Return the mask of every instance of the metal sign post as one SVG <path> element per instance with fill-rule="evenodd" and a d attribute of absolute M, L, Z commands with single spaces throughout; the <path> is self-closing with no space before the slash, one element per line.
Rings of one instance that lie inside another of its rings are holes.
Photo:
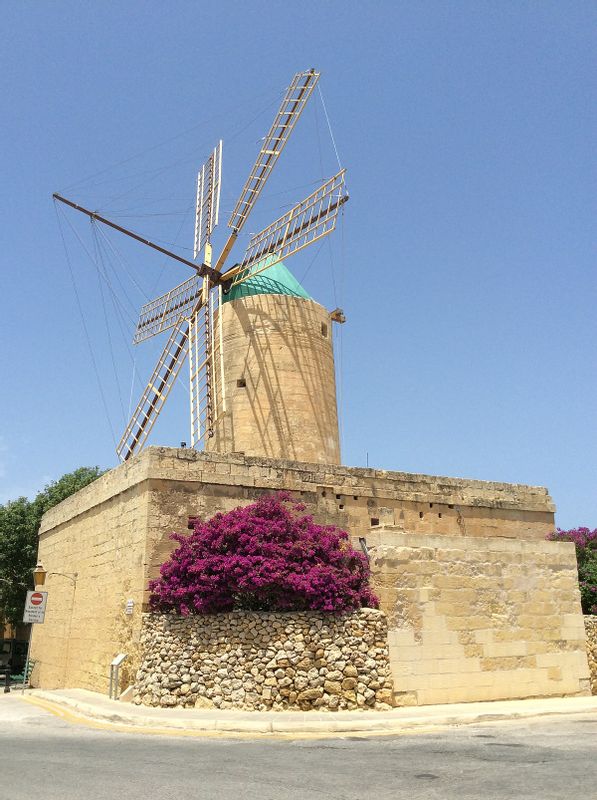
<path fill-rule="evenodd" d="M 48 593 L 29 590 L 27 594 L 23 619 L 23 623 L 38 624 L 43 624 L 45 617 L 45 613 Z M 25 687 L 28 677 L 32 636 L 32 631 L 31 629 L 29 640 L 21 690 L 23 695 Z"/>
<path fill-rule="evenodd" d="M 119 681 L 119 671 L 121 663 L 127 658 L 127 654 L 119 653 L 112 661 L 110 665 L 110 675 L 109 698 L 117 700 L 119 696 L 119 689 L 118 685 Z"/>

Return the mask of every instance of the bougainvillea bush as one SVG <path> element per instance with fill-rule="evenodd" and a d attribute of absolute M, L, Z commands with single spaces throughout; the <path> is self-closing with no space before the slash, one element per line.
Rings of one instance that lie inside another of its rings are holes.
<path fill-rule="evenodd" d="M 171 534 L 179 546 L 162 566 L 160 578 L 150 583 L 152 610 L 173 611 L 182 615 L 227 612 L 235 609 L 274 611 L 316 610 L 321 612 L 342 613 L 364 607 L 378 607 L 378 600 L 368 587 L 369 569 L 366 557 L 351 547 L 347 533 L 332 527 L 318 525 L 305 512 L 305 507 L 292 501 L 286 493 L 261 497 L 256 503 L 224 514 L 220 513 L 207 521 L 193 518 L 191 535 Z"/>
<path fill-rule="evenodd" d="M 597 614 L 597 528 L 592 530 L 585 527 L 580 527 L 575 529 L 567 530 L 558 529 L 546 538 L 556 541 L 571 541 L 575 543 L 577 560 L 582 609 L 584 614 Z"/>

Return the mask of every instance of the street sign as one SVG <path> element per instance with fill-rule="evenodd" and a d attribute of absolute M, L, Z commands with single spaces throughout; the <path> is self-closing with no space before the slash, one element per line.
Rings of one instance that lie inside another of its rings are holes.
<path fill-rule="evenodd" d="M 26 601 L 23 619 L 23 622 L 28 623 L 44 623 L 48 592 L 28 591 Z"/>

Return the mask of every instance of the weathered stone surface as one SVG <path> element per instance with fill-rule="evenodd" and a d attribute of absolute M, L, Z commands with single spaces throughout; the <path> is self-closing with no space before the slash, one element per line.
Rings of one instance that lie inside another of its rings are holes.
<path fill-rule="evenodd" d="M 299 693 L 297 698 L 298 702 L 302 702 L 315 700 L 319 698 L 323 695 L 323 690 L 320 688 L 309 688 Z"/>
<path fill-rule="evenodd" d="M 587 640 L 587 654 L 590 673 L 591 689 L 593 695 L 597 695 L 597 616 L 593 615 L 584 617 L 584 622 Z"/>
<path fill-rule="evenodd" d="M 378 695 L 384 708 L 391 704 L 392 682 L 389 669 L 386 615 L 379 610 L 363 609 L 357 612 L 339 617 L 306 612 L 278 614 L 270 613 L 242 612 L 185 618 L 174 615 L 145 614 L 141 638 L 142 656 L 134 687 L 133 702 L 144 705 L 231 708 L 254 710 L 316 709 L 323 710 L 355 709 L 359 707 L 376 708 Z M 277 664 L 293 662 L 306 640 L 317 662 L 307 659 L 308 669 L 277 668 Z M 358 667 L 354 662 L 355 654 L 364 642 L 369 649 L 367 658 Z M 278 639 L 278 629 L 284 624 L 284 642 Z M 158 691 L 165 681 L 169 691 L 162 696 Z M 187 667 L 189 662 L 201 665 L 201 669 Z M 336 667 L 338 663 L 344 664 L 344 676 Z"/>
<path fill-rule="evenodd" d="M 44 688 L 79 687 L 104 692 L 107 685 L 110 661 L 118 653 L 128 654 L 120 673 L 122 688 L 132 684 L 139 662 L 139 645 L 143 611 L 147 610 L 149 580 L 154 578 L 176 544 L 169 538 L 172 531 L 186 532 L 187 516 L 209 517 L 252 502 L 265 492 L 283 488 L 302 500 L 318 522 L 347 529 L 358 548 L 358 537 L 366 536 L 368 547 L 376 547 L 381 524 L 397 526 L 384 534 L 393 541 L 376 576 L 375 590 L 381 595 L 381 608 L 394 613 L 397 567 L 409 561 L 411 549 L 397 546 L 400 532 L 410 531 L 413 535 L 483 539 L 493 537 L 537 542 L 536 557 L 541 557 L 545 534 L 554 529 L 553 504 L 545 488 L 244 456 L 240 454 L 201 453 L 191 449 L 150 447 L 48 511 L 41 524 L 38 553 L 49 573 L 48 587 L 52 593 L 44 625 L 35 626 L 32 634 L 33 684 Z M 433 574 L 447 573 L 450 547 L 442 558 L 421 558 L 416 565 L 420 584 Z M 291 666 L 298 670 L 319 666 L 318 647 L 309 651 L 307 640 L 296 643 Z M 79 573 L 76 592 L 68 580 L 50 577 L 52 572 Z M 416 627 L 416 607 L 405 600 L 405 611 L 411 612 Z M 190 654 L 187 670 L 203 666 Z M 351 659 L 338 660 L 334 666 L 342 672 Z M 430 587 L 429 602 L 437 600 L 438 587 Z M 287 637 L 283 624 L 277 637 L 282 645 Z M 133 614 L 124 613 L 129 600 L 134 601 Z M 514 585 L 504 591 L 515 593 L 520 590 Z M 271 648 L 270 661 L 280 648 Z"/>
<path fill-rule="evenodd" d="M 226 302 L 218 310 L 222 326 L 222 354 L 227 411 L 217 416 L 212 436 L 205 443 L 206 450 L 220 452 L 242 451 L 248 456 L 259 456 L 338 465 L 340 456 L 330 312 L 313 300 L 281 294 L 260 294 Z M 296 352 L 300 352 L 300 368 L 297 368 Z M 238 385 L 238 376 L 243 376 L 243 386 Z M 261 470 L 257 467 L 253 474 L 259 477 Z M 271 388 L 275 382 L 276 392 Z M 219 354 L 219 339 L 216 347 Z"/>
<path fill-rule="evenodd" d="M 539 541 L 515 541 L 504 538 L 489 538 L 415 535 L 381 527 L 370 540 L 372 581 L 388 619 L 388 637 L 396 704 L 427 704 L 589 694 L 589 677 L 574 544 L 569 542 Z M 357 692 L 366 696 L 359 682 Z M 365 682 L 363 669 L 358 681 Z"/>

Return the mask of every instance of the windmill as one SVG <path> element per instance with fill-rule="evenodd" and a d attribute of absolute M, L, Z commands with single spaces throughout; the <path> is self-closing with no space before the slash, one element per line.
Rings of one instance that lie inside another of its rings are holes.
<path fill-rule="evenodd" d="M 205 446 L 218 431 L 218 424 L 227 414 L 227 399 L 225 365 L 223 307 L 228 295 L 255 284 L 257 276 L 270 272 L 285 259 L 332 232 L 340 209 L 348 198 L 345 188 L 345 170 L 341 169 L 283 215 L 250 239 L 242 261 L 227 268 L 230 253 L 319 80 L 320 73 L 312 69 L 293 77 L 228 221 L 230 231 L 220 254 L 213 260 L 211 238 L 218 223 L 222 164 L 222 144 L 221 140 L 198 172 L 193 261 L 188 260 L 55 193 L 53 198 L 190 267 L 194 274 L 182 283 L 142 306 L 133 341 L 137 344 L 169 330 L 168 338 L 150 378 L 117 446 L 117 454 L 124 462 L 142 449 L 169 395 L 187 357 L 189 361 L 191 447 Z M 344 321 L 341 311 L 337 310 L 328 316 L 331 320 Z M 315 361 L 329 360 L 327 353 L 316 352 Z M 287 318 L 296 312 L 285 308 L 277 313 Z M 327 337 L 326 321 L 320 321 L 321 335 Z M 246 379 L 238 378 L 238 386 L 245 385 Z M 330 383 L 329 368 L 324 380 Z M 330 460 L 337 460 L 332 448 Z M 289 437 L 280 431 L 279 438 Z M 333 400 L 335 416 L 335 388 Z M 304 317 L 302 306 L 299 316 Z M 311 386 L 307 393 L 314 394 Z"/>

